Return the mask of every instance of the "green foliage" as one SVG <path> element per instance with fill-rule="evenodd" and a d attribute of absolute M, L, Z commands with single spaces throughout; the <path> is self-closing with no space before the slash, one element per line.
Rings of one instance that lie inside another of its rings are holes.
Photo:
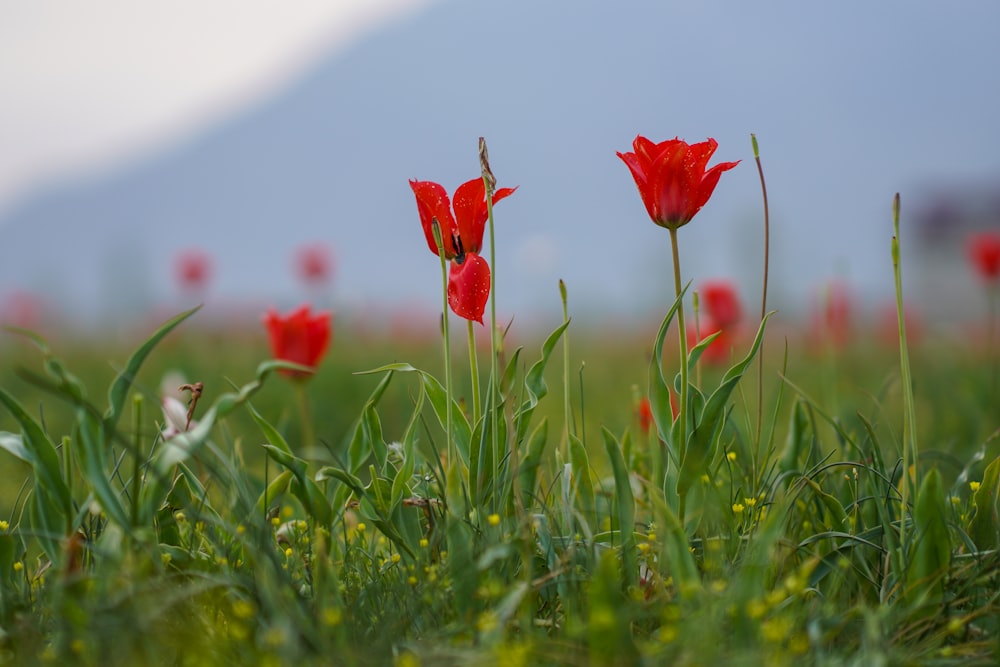
<path fill-rule="evenodd" d="M 815 663 L 955 664 L 995 660 L 1000 602 L 996 586 L 1000 460 L 968 446 L 949 455 L 921 452 L 920 484 L 911 508 L 902 506 L 894 395 L 885 390 L 863 411 L 820 406 L 825 380 L 807 373 L 802 385 L 768 374 L 799 394 L 791 406 L 774 406 L 777 448 L 758 441 L 739 388 L 764 343 L 765 320 L 732 369 L 715 369 L 702 362 L 707 343 L 694 346 L 689 362 L 703 379 L 690 387 L 689 429 L 682 439 L 672 415 L 663 354 L 676 303 L 655 337 L 649 359 L 637 358 L 631 372 L 647 371 L 655 429 L 645 434 L 614 421 L 590 447 L 580 395 L 580 427 L 549 428 L 564 413 L 564 396 L 545 382 L 554 350 L 567 334 L 568 321 L 546 335 L 535 360 L 518 348 L 504 361 L 496 392 L 487 391 L 479 420 L 429 372 L 407 363 L 386 364 L 350 378 L 356 411 L 324 451 L 297 450 L 299 426 L 281 416 L 289 385 L 271 378 L 283 363 L 247 364 L 250 381 L 206 398 L 189 430 L 167 437 L 135 396 L 151 397 L 142 375 L 188 312 L 164 324 L 111 376 L 106 409 L 90 402 L 89 373 L 71 373 L 39 337 L 29 339 L 42 354 L 44 375 L 21 374 L 31 385 L 68 407 L 66 423 L 29 412 L 29 400 L 2 386 L 4 460 L 27 478 L 0 527 L 0 627 L 5 648 L 17 662 L 223 664 L 304 663 L 404 664 L 411 657 L 426 663 L 600 664 Z M 623 411 L 601 376 L 585 384 L 589 410 Z"/>

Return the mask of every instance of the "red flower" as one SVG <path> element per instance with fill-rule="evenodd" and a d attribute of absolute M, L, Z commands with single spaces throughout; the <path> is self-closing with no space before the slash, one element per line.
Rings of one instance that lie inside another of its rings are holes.
<path fill-rule="evenodd" d="M 711 281 L 703 284 L 699 290 L 700 301 L 706 314 L 720 329 L 729 329 L 733 327 L 742 319 L 742 308 L 736 288 L 730 282 L 720 281 Z"/>
<path fill-rule="evenodd" d="M 322 359 L 328 347 L 331 336 L 331 313 L 325 311 L 312 314 L 309 304 L 300 307 L 283 317 L 273 309 L 269 309 L 262 319 L 268 334 L 273 358 L 315 368 Z M 292 378 L 308 377 L 309 373 L 282 369 L 282 373 Z"/>
<path fill-rule="evenodd" d="M 491 274 L 489 265 L 479 254 L 488 217 L 485 185 L 480 177 L 464 183 L 457 188 L 452 202 L 443 186 L 433 182 L 411 180 L 410 185 L 415 195 L 421 222 L 429 248 L 437 256 L 438 250 L 432 229 L 433 220 L 437 220 L 440 228 L 445 259 L 451 260 L 448 285 L 448 302 L 453 312 L 466 319 L 483 323 L 482 316 L 489 297 Z M 512 194 L 517 188 L 500 188 L 494 194 L 492 200 L 493 205 Z"/>
<path fill-rule="evenodd" d="M 851 295 L 845 284 L 838 282 L 832 282 L 826 286 L 821 294 L 821 300 L 813 314 L 813 333 L 817 341 L 827 341 L 835 348 L 843 348 L 850 342 L 852 331 L 852 313 L 853 309 Z"/>
<path fill-rule="evenodd" d="M 201 291 L 206 287 L 211 271 L 211 260 L 208 254 L 196 248 L 182 250 L 177 256 L 175 263 L 175 267 L 177 279 L 182 289 L 193 291 Z"/>
<path fill-rule="evenodd" d="M 634 152 L 617 154 L 629 168 L 638 187 L 642 199 L 653 222 L 660 226 L 675 229 L 688 223 L 709 200 L 723 172 L 735 167 L 740 161 L 720 163 L 706 170 L 707 163 L 717 148 L 717 142 L 710 138 L 704 142 L 689 144 L 676 138 L 657 144 L 640 135 L 633 142 Z"/>
<path fill-rule="evenodd" d="M 654 416 L 652 412 L 651 403 L 648 397 L 642 397 L 639 401 L 637 409 L 637 415 L 642 433 L 646 434 L 654 424 Z M 672 418 L 676 419 L 679 411 L 676 394 L 671 390 L 669 390 L 669 398 Z"/>
<path fill-rule="evenodd" d="M 703 351 L 700 359 L 711 365 L 721 364 L 729 361 L 734 338 L 731 331 L 719 326 L 709 315 L 700 319 L 699 325 L 700 339 L 696 340 L 694 327 L 688 327 L 688 345 L 692 347 L 714 334 L 718 332 L 719 334 Z"/>
<path fill-rule="evenodd" d="M 985 282 L 994 282 L 1000 279 L 1000 232 L 991 231 L 977 233 L 970 236 L 968 244 L 968 254 L 974 270 Z"/>
<path fill-rule="evenodd" d="M 330 278 L 333 271 L 333 262 L 331 253 L 327 247 L 319 244 L 314 244 L 301 247 L 296 254 L 296 267 L 301 278 L 306 284 L 325 284 Z"/>

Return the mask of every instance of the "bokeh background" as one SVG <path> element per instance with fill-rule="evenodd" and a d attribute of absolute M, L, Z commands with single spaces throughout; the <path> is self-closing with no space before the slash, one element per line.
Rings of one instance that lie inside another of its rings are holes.
<path fill-rule="evenodd" d="M 268 305 L 287 308 L 307 299 L 374 327 L 434 327 L 440 306 L 438 264 L 426 249 L 407 179 L 437 180 L 450 189 L 478 174 L 477 138 L 485 135 L 500 186 L 520 186 L 497 210 L 498 296 L 501 313 L 548 325 L 560 319 L 557 279 L 567 281 L 574 315 L 587 323 L 628 322 L 663 313 L 673 288 L 666 233 L 649 222 L 627 170 L 616 156 L 640 133 L 654 139 L 719 140 L 718 161 L 744 160 L 724 177 L 713 199 L 682 235 L 682 259 L 688 279 L 733 279 L 749 304 L 758 301 L 762 251 L 760 187 L 750 148 L 751 131 L 760 139 L 772 211 L 771 303 L 786 320 L 805 319 L 834 282 L 854 298 L 859 312 L 875 317 L 891 299 L 891 199 L 902 193 L 907 301 L 931 326 L 961 323 L 983 313 L 981 294 L 965 257 L 965 238 L 973 230 L 1000 226 L 1000 54 L 996 39 L 1000 5 L 987 0 L 948 4 L 925 1 L 797 3 L 591 1 L 347 0 L 285 4 L 182 0 L 158 6 L 115 0 L 93 0 L 85 4 L 40 0 L 0 4 L 0 312 L 5 322 L 45 329 L 104 328 L 125 321 L 156 319 L 202 301 L 201 322 L 257 316 Z M 305 246 L 322 246 L 332 255 L 332 273 L 320 284 L 307 285 L 297 273 L 297 253 Z M 210 270 L 194 290 L 177 282 L 178 256 L 204 252 Z"/>

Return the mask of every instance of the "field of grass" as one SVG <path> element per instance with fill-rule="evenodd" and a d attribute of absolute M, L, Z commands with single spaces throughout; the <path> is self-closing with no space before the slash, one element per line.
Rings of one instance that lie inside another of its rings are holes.
<path fill-rule="evenodd" d="M 994 665 L 1000 655 L 1000 414 L 993 333 L 894 331 L 886 340 L 861 321 L 851 329 L 831 316 L 816 330 L 780 313 L 722 325 L 717 339 L 685 336 L 683 290 L 675 251 L 677 295 L 661 322 L 616 323 L 601 330 L 574 328 L 567 305 L 547 330 L 468 328 L 487 332 L 470 354 L 463 325 L 485 309 L 479 245 L 450 232 L 448 258 L 438 220 L 420 209 L 441 261 L 445 304 L 461 316 L 387 335 L 338 316 L 333 348 L 270 343 L 259 324 L 205 325 L 192 310 L 148 331 L 97 339 L 9 330 L 0 343 L 0 661 L 14 664 L 153 665 L 285 664 L 502 665 Z M 639 137 L 630 167 L 640 183 L 642 151 L 707 150 L 708 142 L 690 147 L 676 139 L 646 148 Z M 649 210 L 676 242 L 677 219 Z M 421 208 L 421 191 L 434 203 L 436 184 L 411 182 Z M 190 408 L 166 398 L 184 385 Z M 713 314 L 705 291 L 704 324 Z M 165 403 L 182 414 L 168 419 Z"/>
<path fill-rule="evenodd" d="M 902 408 L 897 352 L 864 338 L 844 349 L 823 348 L 788 330 L 765 347 L 763 440 L 756 442 L 756 373 L 751 370 L 734 392 L 721 436 L 691 485 L 683 525 L 669 501 L 676 481 L 656 433 L 641 433 L 635 401 L 646 393 L 655 332 L 567 332 L 553 345 L 544 376 L 552 390 L 545 396 L 530 368 L 541 358 L 542 333 L 526 341 L 504 390 L 504 444 L 517 448 L 471 477 L 482 429 L 454 425 L 463 464 L 446 468 L 439 345 L 371 335 L 345 326 L 323 366 L 305 387 L 316 443 L 306 447 L 293 383 L 274 375 L 244 401 L 221 394 L 253 387 L 258 364 L 269 356 L 262 332 L 204 330 L 195 317 L 164 337 L 109 411 L 107 389 L 129 366 L 122 344 L 67 342 L 48 357 L 20 335 L 5 335 L 1 387 L 25 412 L 0 411 L 4 453 L 0 558 L 4 655 L 18 662 L 201 664 L 291 662 L 378 664 L 631 664 L 636 662 L 780 664 L 804 659 L 816 664 L 987 664 L 997 657 L 996 509 L 1000 447 L 986 351 L 951 340 L 924 341 L 913 353 L 920 454 L 904 533 L 900 497 Z M 159 384 L 171 370 L 207 386 L 195 420 L 216 408 L 216 424 L 178 453 L 163 442 Z M 569 339 L 572 439 L 566 441 L 562 348 Z M 406 361 L 426 371 L 360 375 L 354 372 Z M 704 365 L 699 386 L 717 387 L 726 368 Z M 467 396 L 468 382 L 456 371 L 456 397 Z"/>

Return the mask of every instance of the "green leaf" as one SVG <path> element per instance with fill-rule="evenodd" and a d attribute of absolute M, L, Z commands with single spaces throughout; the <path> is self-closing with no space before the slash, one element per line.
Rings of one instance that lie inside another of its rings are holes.
<path fill-rule="evenodd" d="M 84 408 L 78 408 L 78 442 L 81 450 L 76 462 L 81 466 L 81 473 L 90 486 L 104 513 L 113 521 L 124 528 L 131 526 L 129 514 L 121 500 L 120 493 L 114 489 L 109 478 L 110 472 L 106 456 L 107 446 L 103 437 L 103 425 L 99 418 Z"/>
<path fill-rule="evenodd" d="M 984 551 L 997 548 L 1000 543 L 1000 493 L 1000 457 L 996 457 L 985 469 L 983 478 L 978 489 L 973 496 L 973 505 L 975 509 L 975 513 L 969 525 L 969 534 L 979 549 Z"/>
<path fill-rule="evenodd" d="M 588 522 L 595 519 L 595 497 L 590 470 L 589 456 L 581 440 L 575 434 L 569 434 L 570 456 L 574 492 L 579 501 L 580 510 Z M 565 530 L 570 530 L 570 526 L 566 526 Z"/>
<path fill-rule="evenodd" d="M 728 370 L 722 379 L 719 386 L 708 399 L 688 439 L 688 445 L 685 449 L 685 456 L 680 465 L 680 470 L 677 481 L 677 497 L 684 497 L 693 482 L 699 478 L 713 458 L 725 423 L 727 406 L 731 395 L 745 371 L 755 358 L 761 344 L 767 322 L 772 313 L 768 313 L 762 320 L 752 346 L 745 358 Z"/>
<path fill-rule="evenodd" d="M 64 530 L 69 531 L 68 517 L 73 515 L 71 494 L 63 475 L 60 457 L 55 447 L 40 425 L 21 405 L 12 395 L 0 388 L 0 400 L 22 428 L 21 444 L 23 448 L 17 451 L 27 452 L 33 467 L 37 485 L 53 497 L 58 504 L 59 511 L 67 520 Z M 18 449 L 11 440 L 7 439 L 8 444 Z M 12 453 L 16 452 L 5 446 Z"/>
<path fill-rule="evenodd" d="M 917 495 L 913 515 L 915 544 L 912 549 L 913 557 L 907 573 L 907 598 L 927 608 L 932 613 L 939 607 L 944 595 L 944 579 L 949 569 L 951 557 L 951 540 L 947 524 L 947 510 L 945 494 L 940 473 L 933 467 L 924 477 Z"/>
<path fill-rule="evenodd" d="M 571 321 L 567 320 L 554 330 L 547 338 L 542 346 L 540 359 L 533 364 L 526 375 L 524 383 L 528 398 L 520 408 L 515 418 L 518 424 L 517 441 L 522 441 L 529 426 L 531 417 L 540 400 L 548 394 L 548 387 L 544 377 L 544 372 L 554 349 Z"/>
<path fill-rule="evenodd" d="M 654 342 L 654 353 L 650 362 L 648 382 L 650 405 L 659 438 L 667 444 L 667 452 L 676 465 L 678 461 L 678 452 L 677 441 L 673 435 L 673 419 L 671 407 L 669 386 L 663 372 L 663 350 L 666 334 L 687 290 L 687 285 L 675 300 L 661 324 Z M 665 472 L 665 466 L 661 461 L 659 473 Z"/>
<path fill-rule="evenodd" d="M 638 575 L 638 568 L 634 528 L 635 520 L 635 503 L 631 485 L 631 478 L 622 453 L 621 445 L 613 434 L 606 428 L 602 428 L 606 451 L 612 466 L 615 484 L 615 510 L 621 538 L 623 586 L 627 589 L 635 586 Z"/>
<path fill-rule="evenodd" d="M 284 470 L 271 481 L 259 497 L 255 505 L 255 516 L 262 517 L 264 516 L 268 508 L 272 506 L 281 495 L 286 492 L 293 478 L 293 473 L 289 470 Z"/>
<path fill-rule="evenodd" d="M 199 310 L 202 306 L 198 306 L 176 316 L 164 324 L 132 354 L 124 368 L 116 377 L 109 390 L 109 406 L 104 417 L 104 433 L 109 434 L 115 431 L 130 387 L 144 361 L 155 346 L 171 331 L 181 323 Z"/>

